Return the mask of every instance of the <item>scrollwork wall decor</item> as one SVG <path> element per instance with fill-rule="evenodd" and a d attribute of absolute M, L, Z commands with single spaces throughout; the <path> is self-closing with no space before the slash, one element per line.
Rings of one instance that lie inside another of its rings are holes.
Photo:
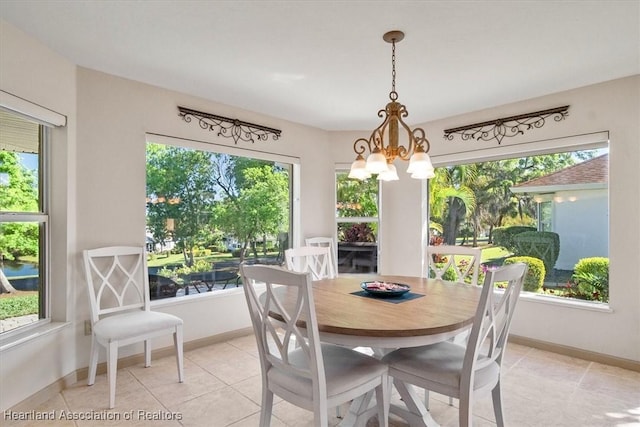
<path fill-rule="evenodd" d="M 452 128 L 444 130 L 444 138 L 448 140 L 453 140 L 454 135 L 459 134 L 462 140 L 467 140 L 471 139 L 479 141 L 489 141 L 495 138 L 500 145 L 504 137 L 512 137 L 520 134 L 524 134 L 524 131 L 544 126 L 546 119 L 552 117 L 555 122 L 563 120 L 567 117 L 569 106 L 565 106 L 497 119 L 479 123 Z"/>
<path fill-rule="evenodd" d="M 240 120 L 203 112 L 179 106 L 179 115 L 185 122 L 190 123 L 193 118 L 197 119 L 199 126 L 210 131 L 217 131 L 218 136 L 229 138 L 233 138 L 236 145 L 239 140 L 254 143 L 256 139 L 259 141 L 266 141 L 270 134 L 273 140 L 278 140 L 281 134 L 281 130 L 276 129 Z"/>

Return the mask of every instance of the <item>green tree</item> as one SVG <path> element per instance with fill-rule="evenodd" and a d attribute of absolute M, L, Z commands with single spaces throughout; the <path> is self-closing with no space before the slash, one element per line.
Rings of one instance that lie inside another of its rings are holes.
<path fill-rule="evenodd" d="M 183 251 L 185 262 L 189 266 L 193 264 L 193 250 L 195 246 L 212 240 L 215 230 L 211 223 L 216 194 L 216 187 L 213 178 L 215 167 L 211 153 L 192 149 L 149 143 L 147 147 L 147 225 L 156 241 L 164 242 L 170 234 L 179 248 Z M 173 230 L 168 229 L 167 224 L 173 224 Z"/>
<path fill-rule="evenodd" d="M 362 181 L 348 178 L 348 173 L 339 173 L 336 178 L 337 182 L 337 213 L 339 217 L 374 217 L 378 216 L 378 192 L 379 184 L 376 179 L 369 179 Z"/>
<path fill-rule="evenodd" d="M 238 158 L 227 158 L 220 156 L 219 168 L 216 175 L 217 182 L 224 190 L 225 198 L 215 206 L 215 221 L 221 229 L 234 236 L 242 243 L 241 261 L 244 259 L 248 246 L 252 245 L 254 255 L 257 259 L 255 243 L 258 236 L 262 236 L 264 242 L 266 235 L 273 235 L 289 229 L 289 181 L 287 172 L 276 166 L 257 161 L 250 161 Z"/>
<path fill-rule="evenodd" d="M 35 212 L 39 211 L 37 180 L 35 174 L 21 164 L 18 153 L 2 150 L 0 154 L 0 174 L 5 177 L 0 184 L 0 210 L 7 212 Z M 23 256 L 38 256 L 39 228 L 36 223 L 0 223 L 0 259 L 18 259 Z"/>
<path fill-rule="evenodd" d="M 440 168 L 436 169 L 436 175 L 430 182 L 429 202 L 431 221 L 440 225 L 443 231 L 444 244 L 454 245 L 460 226 L 465 218 L 471 216 L 475 209 L 475 196 L 469 185 L 476 177 L 475 165 L 463 165 L 457 166 Z"/>

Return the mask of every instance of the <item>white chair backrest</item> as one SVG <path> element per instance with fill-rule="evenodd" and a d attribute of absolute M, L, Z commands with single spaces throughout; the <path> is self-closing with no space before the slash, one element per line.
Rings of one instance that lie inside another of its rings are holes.
<path fill-rule="evenodd" d="M 327 247 L 311 246 L 303 246 L 303 247 L 287 249 L 285 252 L 286 268 L 292 271 L 305 273 L 309 271 L 312 275 L 312 280 L 318 280 L 336 277 L 330 270 L 330 249 Z"/>
<path fill-rule="evenodd" d="M 242 264 L 240 268 L 247 302 L 256 337 L 264 375 L 271 367 L 301 376 L 312 380 L 315 398 L 326 394 L 325 375 L 313 298 L 311 277 L 310 273 L 299 273 L 272 266 L 260 265 L 251 266 Z M 292 364 L 289 359 L 289 350 L 295 346 L 303 351 L 305 363 Z M 266 284 L 263 296 L 258 296 L 255 286 L 262 283 Z M 306 334 L 300 330 L 298 324 L 302 318 L 306 323 Z M 274 313 L 279 314 L 278 318 L 271 317 Z"/>
<path fill-rule="evenodd" d="M 482 368 L 495 361 L 500 365 L 502 360 L 503 351 L 507 341 L 511 320 L 527 273 L 528 265 L 523 263 L 517 263 L 501 267 L 496 270 L 487 272 L 483 286 L 479 304 L 468 340 L 463 367 L 462 378 L 470 382 L 471 372 Z M 501 282 L 509 282 L 504 292 L 495 288 L 495 284 Z"/>
<path fill-rule="evenodd" d="M 454 281 L 464 283 L 478 284 L 479 270 L 480 266 L 482 249 L 450 245 L 428 245 L 425 252 L 424 269 L 424 277 L 431 277 L 432 274 L 438 279 L 442 279 L 446 272 L 451 268 L 455 275 Z"/>
<path fill-rule="evenodd" d="M 337 247 L 334 242 L 334 239 L 330 237 L 314 237 L 310 238 L 306 238 L 305 241 L 306 246 L 312 246 L 329 247 L 330 251 L 329 267 L 330 269 L 329 273 L 331 277 L 337 277 L 338 273 L 337 254 Z"/>
<path fill-rule="evenodd" d="M 115 246 L 83 251 L 84 262 L 91 308 L 92 320 L 94 324 L 103 315 L 136 309 L 149 310 L 149 292 L 146 255 L 143 247 L 135 247 Z"/>

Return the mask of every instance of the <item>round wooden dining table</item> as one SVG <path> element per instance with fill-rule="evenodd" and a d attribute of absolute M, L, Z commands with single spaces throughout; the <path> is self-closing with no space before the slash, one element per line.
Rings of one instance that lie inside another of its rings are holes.
<path fill-rule="evenodd" d="M 425 345 L 447 340 L 471 327 L 480 297 L 481 287 L 421 277 L 374 275 L 344 275 L 331 279 L 313 281 L 313 298 L 321 341 L 352 347 L 371 347 L 377 355 L 381 355 L 393 349 Z M 361 289 L 361 283 L 370 281 L 410 285 L 410 292 L 398 297 L 386 298 L 371 296 Z M 355 400 L 340 426 L 364 425 L 369 415 L 375 413 L 370 404 L 371 395 Z M 405 388 L 403 399 L 413 413 L 408 420 L 413 425 L 437 425 L 412 391 Z M 284 304 L 295 304 L 295 300 L 283 289 L 279 296 Z M 278 313 L 271 313 L 276 318 Z"/>
<path fill-rule="evenodd" d="M 389 349 L 424 345 L 445 340 L 457 334 L 471 326 L 481 292 L 480 287 L 428 278 L 401 276 L 359 275 L 342 275 L 336 278 L 313 281 L 313 295 L 319 331 L 323 341 L 356 347 L 361 346 Z M 371 296 L 361 289 L 361 282 L 378 281 L 409 285 L 411 289 L 408 293 L 398 297 L 386 298 Z"/>

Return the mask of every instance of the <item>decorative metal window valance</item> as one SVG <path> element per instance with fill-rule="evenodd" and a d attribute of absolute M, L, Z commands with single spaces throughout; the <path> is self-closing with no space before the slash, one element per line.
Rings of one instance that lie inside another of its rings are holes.
<path fill-rule="evenodd" d="M 281 134 L 281 130 L 276 129 L 235 119 L 208 113 L 202 112 L 179 106 L 179 116 L 188 123 L 192 121 L 192 118 L 196 118 L 200 127 L 212 131 L 218 131 L 218 136 L 234 139 L 236 145 L 239 140 L 254 143 L 256 139 L 264 141 L 271 135 L 273 140 L 278 140 Z"/>
<path fill-rule="evenodd" d="M 560 107 L 497 119 L 480 123 L 472 124 L 444 130 L 444 138 L 448 140 L 452 140 L 455 134 L 459 134 L 464 141 L 470 139 L 488 141 L 495 138 L 500 145 L 504 137 L 512 137 L 520 134 L 524 134 L 524 130 L 530 130 L 534 128 L 540 128 L 544 125 L 547 118 L 553 117 L 554 121 L 560 121 L 566 118 L 568 114 L 569 105 Z"/>

